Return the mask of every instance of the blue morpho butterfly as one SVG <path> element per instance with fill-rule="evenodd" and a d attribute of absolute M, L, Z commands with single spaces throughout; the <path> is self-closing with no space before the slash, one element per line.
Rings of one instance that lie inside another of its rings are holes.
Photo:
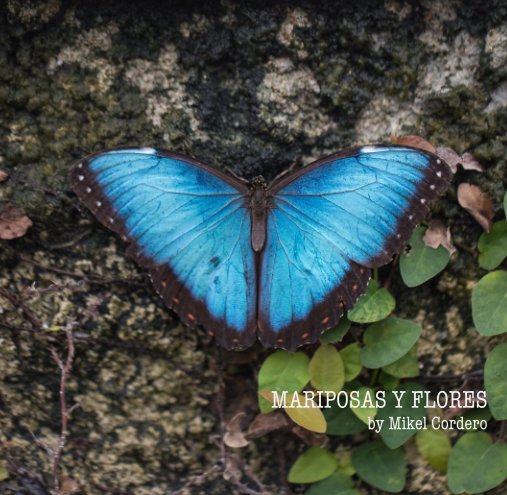
<path fill-rule="evenodd" d="M 268 186 L 261 176 L 250 182 L 220 171 L 180 154 L 148 148 L 121 149 L 93 154 L 75 164 L 71 172 L 72 186 L 79 197 L 102 223 L 131 243 L 128 251 L 142 267 L 147 268 L 156 289 L 167 305 L 179 314 L 182 321 L 191 326 L 201 325 L 227 349 L 251 346 L 258 337 L 264 346 L 293 350 L 302 344 L 314 342 L 324 330 L 336 325 L 345 309 L 350 308 L 367 287 L 371 268 L 386 264 L 408 239 L 414 227 L 428 212 L 427 202 L 446 191 L 451 177 L 450 169 L 437 155 L 414 148 L 397 146 L 366 146 L 342 151 L 281 176 Z"/>

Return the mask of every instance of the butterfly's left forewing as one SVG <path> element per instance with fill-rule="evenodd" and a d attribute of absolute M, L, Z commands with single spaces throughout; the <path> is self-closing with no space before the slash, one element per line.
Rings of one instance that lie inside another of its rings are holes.
<path fill-rule="evenodd" d="M 169 307 L 173 308 L 184 322 L 193 326 L 200 325 L 216 336 L 217 342 L 226 348 L 251 346 L 256 336 L 256 286 L 255 261 L 250 241 L 250 215 L 245 206 L 245 187 L 238 181 L 202 164 L 180 155 L 148 149 L 123 149 L 92 155 L 77 163 L 71 171 L 71 181 L 74 189 L 80 198 L 102 223 L 132 243 L 129 251 L 140 265 L 148 269 L 155 287 Z"/>
<path fill-rule="evenodd" d="M 428 212 L 427 203 L 447 188 L 451 175 L 448 166 L 435 155 L 414 148 L 371 146 L 342 152 L 308 166 L 283 179 L 272 188 L 273 208 L 268 212 L 266 246 L 262 254 L 258 313 L 259 323 L 259 337 L 264 345 L 294 349 L 303 343 L 315 341 L 322 331 L 336 324 L 345 309 L 350 309 L 358 297 L 364 292 L 370 276 L 369 268 L 384 265 L 409 237 L 413 228 Z"/>

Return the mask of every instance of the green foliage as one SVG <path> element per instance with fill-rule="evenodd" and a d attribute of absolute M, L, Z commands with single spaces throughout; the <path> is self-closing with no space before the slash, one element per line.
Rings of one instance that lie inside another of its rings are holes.
<path fill-rule="evenodd" d="M 448 483 L 450 491 L 454 494 L 468 493 L 473 494 L 481 493 L 500 485 L 507 477 L 507 444 L 493 443 L 491 437 L 485 432 L 465 433 L 457 442 L 451 451 L 448 463 Z"/>
<path fill-rule="evenodd" d="M 504 196 L 503 206 L 505 215 L 507 218 L 507 191 Z"/>
<path fill-rule="evenodd" d="M 419 376 L 419 364 L 417 358 L 417 345 L 414 345 L 407 353 L 396 361 L 382 368 L 383 371 L 394 377 L 401 378 L 411 378 Z"/>
<path fill-rule="evenodd" d="M 351 322 L 343 315 L 337 326 L 326 331 L 320 337 L 320 341 L 324 343 L 333 343 L 340 342 L 346 334 L 351 326 Z"/>
<path fill-rule="evenodd" d="M 406 481 L 406 467 L 404 455 L 401 449 L 390 450 L 380 439 L 376 441 L 362 444 L 353 451 L 352 456 L 352 463 L 355 468 L 358 475 L 362 480 L 379 489 L 391 493 L 400 493 L 404 488 Z"/>
<path fill-rule="evenodd" d="M 345 381 L 345 372 L 343 360 L 340 354 L 332 344 L 322 344 L 314 354 L 309 364 L 309 370 L 310 380 L 313 387 L 318 390 L 339 392 L 343 388 Z"/>
<path fill-rule="evenodd" d="M 479 421 L 483 420 L 488 421 L 490 420 L 492 416 L 489 407 L 483 408 L 478 408 L 467 411 L 463 416 L 463 420 L 475 420 Z M 469 428 L 465 427 L 465 431 L 474 431 L 478 429 L 473 427 Z"/>
<path fill-rule="evenodd" d="M 507 331 L 507 271 L 501 271 L 499 270 L 485 275 L 477 284 L 474 288 L 472 294 L 472 314 L 474 323 L 477 329 L 482 335 L 489 336 L 501 334 Z"/>
<path fill-rule="evenodd" d="M 326 420 L 320 408 L 313 406 L 306 407 L 308 403 L 314 401 L 309 401 L 302 395 L 298 395 L 300 401 L 293 406 L 288 406 L 283 409 L 293 421 L 300 426 L 310 431 L 318 433 L 325 433 L 327 428 Z"/>
<path fill-rule="evenodd" d="M 479 258 L 479 264 L 482 268 L 490 270 L 497 268 L 507 256 L 507 221 L 500 221 L 493 224 L 490 232 L 484 232 L 479 239 L 478 248 L 480 253 Z"/>
<path fill-rule="evenodd" d="M 300 392 L 307 384 L 310 378 L 308 370 L 309 359 L 305 353 L 301 352 L 292 353 L 285 351 L 277 351 L 269 356 L 264 362 L 259 370 L 258 381 L 258 391 L 277 391 Z M 261 412 L 266 413 L 273 411 L 272 404 L 264 398 L 259 396 L 259 403 Z"/>
<path fill-rule="evenodd" d="M 451 449 L 451 443 L 448 435 L 446 431 L 439 429 L 428 428 L 419 430 L 416 434 L 416 445 L 423 458 L 433 467 L 442 473 L 446 473 L 448 460 Z"/>
<path fill-rule="evenodd" d="M 386 406 L 380 409 L 377 415 L 377 420 L 384 420 L 380 434 L 388 447 L 394 449 L 402 445 L 416 433 L 422 426 L 422 422 L 427 414 L 422 403 L 414 407 L 413 391 L 424 392 L 424 387 L 419 384 L 413 383 L 402 383 L 395 391 L 386 393 Z M 400 420 L 401 427 L 393 428 L 390 423 L 391 417 L 395 421 Z M 408 418 L 410 421 L 402 422 Z"/>
<path fill-rule="evenodd" d="M 348 476 L 339 472 L 335 472 L 330 476 L 323 480 L 311 486 L 309 490 L 304 495 L 350 495 L 354 492 L 352 479 Z"/>
<path fill-rule="evenodd" d="M 360 359 L 361 349 L 358 343 L 353 343 L 340 350 L 340 354 L 342 358 L 344 366 L 345 374 L 345 381 L 349 382 L 355 379 L 360 374 L 362 367 L 361 361 Z"/>
<path fill-rule="evenodd" d="M 351 407 L 352 412 L 360 419 L 363 423 L 368 424 L 369 419 L 373 419 L 377 413 L 377 408 L 374 406 L 370 407 L 366 407 L 366 404 L 372 401 L 375 402 L 375 392 L 372 388 L 368 387 L 362 387 L 358 389 L 360 403 L 362 407 Z"/>
<path fill-rule="evenodd" d="M 435 249 L 427 246 L 424 243 L 423 239 L 426 229 L 419 225 L 414 231 L 409 242 L 411 248 L 409 252 L 400 256 L 400 273 L 405 284 L 409 287 L 415 287 L 422 284 L 436 275 L 446 267 L 450 258 L 449 252 L 441 246 Z"/>
<path fill-rule="evenodd" d="M 330 408 L 324 409 L 324 413 L 327 423 L 327 434 L 335 436 L 340 436 L 353 435 L 366 429 L 366 425 L 353 413 L 349 407 L 340 408 L 335 404 Z"/>
<path fill-rule="evenodd" d="M 395 307 L 395 300 L 388 290 L 384 288 L 379 288 L 378 282 L 372 278 L 369 284 L 366 293 L 359 298 L 353 308 L 347 314 L 349 320 L 358 323 L 371 323 L 382 320 L 391 314 Z"/>
<path fill-rule="evenodd" d="M 383 367 L 393 363 L 406 354 L 415 344 L 421 333 L 421 327 L 413 322 L 406 320 L 390 317 L 390 318 L 374 324 L 369 327 L 366 331 L 363 338 L 365 345 L 361 351 L 361 362 L 365 367 L 374 369 Z"/>
<path fill-rule="evenodd" d="M 323 448 L 315 446 L 312 446 L 300 455 L 296 460 L 289 472 L 288 477 L 289 482 L 294 483 L 311 483 L 325 479 L 329 476 L 336 470 L 338 463 L 337 459 L 334 454 Z"/>
<path fill-rule="evenodd" d="M 507 420 L 507 342 L 497 346 L 491 351 L 485 363 L 484 376 L 484 381 L 487 394 L 489 407 L 492 414 L 497 420 Z"/>

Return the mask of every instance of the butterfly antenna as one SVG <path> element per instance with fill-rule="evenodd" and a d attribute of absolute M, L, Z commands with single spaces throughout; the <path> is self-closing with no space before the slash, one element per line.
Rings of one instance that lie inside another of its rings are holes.
<path fill-rule="evenodd" d="M 277 182 L 282 178 L 292 172 L 298 163 L 296 159 L 289 167 L 285 169 L 277 175 L 270 181 L 269 186 L 270 187 Z"/>
<path fill-rule="evenodd" d="M 226 167 L 225 170 L 225 171 L 231 175 L 236 179 L 246 184 L 249 184 L 249 181 L 246 179 L 236 174 L 230 167 Z"/>

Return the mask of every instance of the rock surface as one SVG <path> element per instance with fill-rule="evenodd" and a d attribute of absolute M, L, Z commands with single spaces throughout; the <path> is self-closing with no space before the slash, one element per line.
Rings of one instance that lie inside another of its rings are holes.
<path fill-rule="evenodd" d="M 192 478 L 211 468 L 220 458 L 220 413 L 255 412 L 255 372 L 266 351 L 258 347 L 240 354 L 217 351 L 204 332 L 186 329 L 164 308 L 142 272 L 125 257 L 125 245 L 94 221 L 71 193 L 67 179 L 70 163 L 90 152 L 127 145 L 151 146 L 184 152 L 220 168 L 228 166 L 248 178 L 261 173 L 270 179 L 294 161 L 307 162 L 353 144 L 389 141 L 391 134 L 420 134 L 436 144 L 471 153 L 487 168 L 486 173 L 459 172 L 455 182 L 466 180 L 480 185 L 499 206 L 507 178 L 507 101 L 506 94 L 507 8 L 504 2 L 390 1 L 365 3 L 327 1 L 282 3 L 254 2 L 248 7 L 228 0 L 209 6 L 196 2 L 92 2 L 33 1 L 9 0 L 0 9 L 0 168 L 11 176 L 0 185 L 0 199 L 21 207 L 34 224 L 23 239 L 0 241 L 0 287 L 17 298 L 10 301 L 0 293 L 0 321 L 10 323 L 0 329 L 0 462 L 9 467 L 10 477 L 0 482 L 1 493 L 45 494 L 52 485 L 52 465 L 43 445 L 56 446 L 60 429 L 59 386 L 60 374 L 50 348 L 66 357 L 64 327 L 75 320 L 75 357 L 67 388 L 68 403 L 79 402 L 69 421 L 69 436 L 60 462 L 70 494 L 77 486 L 84 493 L 167 494 L 192 481 L 184 493 L 240 493 L 240 482 L 260 491 L 245 466 L 250 466 L 270 493 L 283 493 L 281 459 L 290 465 L 303 446 L 299 439 L 283 433 L 253 442 L 244 450 L 231 453 L 226 472 L 214 468 L 199 482 Z M 486 342 L 472 328 L 469 301 L 471 288 L 480 275 L 474 256 L 458 247 L 474 246 L 481 229 L 455 202 L 455 186 L 433 209 L 449 224 L 459 253 L 440 278 L 409 292 L 395 275 L 398 315 L 419 320 L 425 332 L 419 352 L 427 373 L 465 373 L 483 361 Z M 446 493 L 445 480 L 415 458 L 406 493 Z"/>

